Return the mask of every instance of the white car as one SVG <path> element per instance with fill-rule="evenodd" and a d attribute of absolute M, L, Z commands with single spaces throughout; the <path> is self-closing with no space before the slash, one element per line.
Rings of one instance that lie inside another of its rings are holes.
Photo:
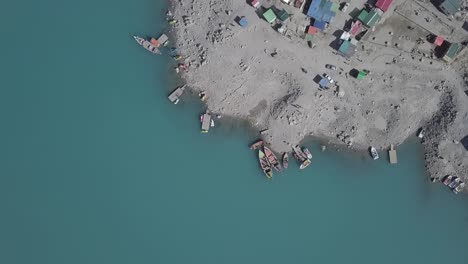
<path fill-rule="evenodd" d="M 328 79 L 331 84 L 335 83 L 334 82 L 334 81 L 331 77 L 330 75 L 326 74 L 324 74 L 324 77 Z"/>

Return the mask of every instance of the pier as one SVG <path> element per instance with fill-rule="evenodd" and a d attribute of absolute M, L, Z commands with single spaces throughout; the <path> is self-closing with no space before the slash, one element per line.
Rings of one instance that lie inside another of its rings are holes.
<path fill-rule="evenodd" d="M 179 102 L 179 98 L 183 93 L 185 89 L 185 87 L 183 86 L 175 89 L 168 97 L 168 98 L 173 104 L 177 104 Z"/>

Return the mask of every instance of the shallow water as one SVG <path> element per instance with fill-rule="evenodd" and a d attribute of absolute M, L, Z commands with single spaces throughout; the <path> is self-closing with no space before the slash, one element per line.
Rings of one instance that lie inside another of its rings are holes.
<path fill-rule="evenodd" d="M 164 17 L 164 2 L 145 0 L 130 1 L 116 0 L 67 2 L 47 0 L 7 3 L 0 20 L 11 40 L 0 43 L 4 53 L 0 65 L 2 71 L 0 105 L 2 125 L 0 132 L 0 176 L 0 262 L 16 264 L 111 263 L 420 263 L 467 262 L 468 224 L 467 199 L 426 181 L 421 146 L 415 139 L 398 148 L 399 165 L 390 166 L 383 151 L 380 160 L 374 162 L 366 155 L 320 151 L 318 145 L 310 145 L 314 155 L 313 164 L 304 171 L 299 171 L 293 161 L 287 172 L 268 182 L 259 169 L 255 154 L 246 147 L 255 137 L 222 121 L 207 135 L 199 133 L 198 114 L 204 109 L 201 104 L 186 99 L 176 106 L 170 104 L 165 96 L 173 87 L 170 58 L 153 56 L 137 46 L 131 38 L 132 33 L 153 35 L 161 33 Z"/>

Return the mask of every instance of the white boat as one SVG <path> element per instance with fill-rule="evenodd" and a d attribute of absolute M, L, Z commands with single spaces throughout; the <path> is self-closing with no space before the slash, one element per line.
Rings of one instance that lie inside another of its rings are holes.
<path fill-rule="evenodd" d="M 307 159 L 312 159 L 312 155 L 311 153 L 307 148 L 303 147 L 302 149 L 303 153 L 307 156 Z"/>
<path fill-rule="evenodd" d="M 140 45 L 144 48 L 152 53 L 157 54 L 161 54 L 161 53 L 158 48 L 149 41 L 137 36 L 133 36 L 134 38 L 137 42 Z"/>
<path fill-rule="evenodd" d="M 425 132 L 423 128 L 421 128 L 417 136 L 421 139 L 424 137 L 424 132 Z"/>
<path fill-rule="evenodd" d="M 304 169 L 311 164 L 311 161 L 308 159 L 306 159 L 300 166 L 301 171 L 303 169 Z"/>
<path fill-rule="evenodd" d="M 375 160 L 379 159 L 379 156 L 377 151 L 376 148 L 372 147 L 370 147 L 370 153 L 373 159 Z"/>
<path fill-rule="evenodd" d="M 215 126 L 214 120 L 212 118 L 211 121 L 210 126 L 213 127 Z"/>

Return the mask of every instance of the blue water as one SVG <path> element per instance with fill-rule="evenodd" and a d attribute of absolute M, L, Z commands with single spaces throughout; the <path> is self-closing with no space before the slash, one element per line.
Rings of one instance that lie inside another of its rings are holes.
<path fill-rule="evenodd" d="M 242 128 L 221 121 L 208 135 L 200 134 L 197 118 L 204 106 L 185 98 L 178 106 L 171 105 L 165 97 L 177 82 L 171 77 L 173 64 L 167 56 L 154 56 L 137 46 L 131 38 L 131 34 L 156 35 L 164 30 L 164 1 L 145 0 L 61 1 L 55 0 L 33 1 L 3 3 L 0 20 L 4 37 L 2 43 L 0 111 L 2 126 L 0 130 L 0 263 L 16 264 L 153 263 L 426 263 L 468 262 L 468 214 L 466 197 L 454 195 L 442 186 L 428 183 L 424 172 L 421 146 L 416 140 L 399 147 L 399 164 L 391 167 L 384 157 L 375 163 L 365 155 L 327 151 L 322 154 L 317 145 L 310 145 L 315 155 L 313 164 L 306 171 L 299 171 L 295 165 L 269 183 L 259 170 L 256 155 L 246 147 L 255 138 Z"/>

